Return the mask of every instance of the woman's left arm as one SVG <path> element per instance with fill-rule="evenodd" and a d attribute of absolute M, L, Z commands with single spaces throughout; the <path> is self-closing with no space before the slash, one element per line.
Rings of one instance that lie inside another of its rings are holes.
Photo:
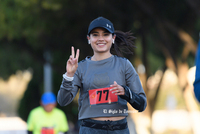
<path fill-rule="evenodd" d="M 146 107 L 146 99 L 143 97 L 135 93 L 131 90 L 130 90 L 128 86 L 120 85 L 124 88 L 125 94 L 123 95 L 118 95 L 123 99 L 124 99 L 131 104 L 131 106 L 140 112 L 144 111 Z"/>
<path fill-rule="evenodd" d="M 147 102 L 145 93 L 142 86 L 138 75 L 132 64 L 131 64 L 129 60 L 127 60 L 125 72 L 125 75 L 126 85 L 121 85 L 124 89 L 124 95 L 120 95 L 120 97 L 126 100 L 131 104 L 131 106 L 140 112 L 144 111 L 147 105 Z"/>

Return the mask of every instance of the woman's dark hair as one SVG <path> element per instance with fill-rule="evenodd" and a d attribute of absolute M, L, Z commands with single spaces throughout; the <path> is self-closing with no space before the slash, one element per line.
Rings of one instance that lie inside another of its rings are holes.
<path fill-rule="evenodd" d="M 130 32 L 115 31 L 114 33 L 116 36 L 114 44 L 112 44 L 111 51 L 112 54 L 116 54 L 118 56 L 123 57 L 123 53 L 126 54 L 133 54 L 133 50 L 131 49 L 135 48 L 134 44 L 134 40 L 137 38 L 131 35 L 133 34 L 129 31 Z"/>

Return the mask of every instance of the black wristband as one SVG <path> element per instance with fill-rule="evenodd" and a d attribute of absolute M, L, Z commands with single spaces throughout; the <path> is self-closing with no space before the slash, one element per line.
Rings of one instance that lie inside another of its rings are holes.
<path fill-rule="evenodd" d="M 133 106 L 131 107 L 133 107 L 140 112 L 142 112 L 144 109 L 143 110 L 144 106 L 144 99 L 140 96 L 134 93 L 132 93 L 134 99 L 131 99 L 129 103 Z"/>
<path fill-rule="evenodd" d="M 124 89 L 125 90 L 125 94 L 123 95 L 119 95 L 120 97 L 121 98 L 126 100 L 127 101 L 131 100 L 130 99 L 130 94 L 129 90 L 127 86 L 121 85 Z"/>
<path fill-rule="evenodd" d="M 124 89 L 125 91 L 125 95 L 118 95 L 123 99 L 124 99 L 131 104 L 131 106 L 140 112 L 143 111 L 144 103 L 144 102 L 143 98 L 138 95 L 129 89 L 127 86 L 121 85 Z M 131 96 L 133 97 L 130 97 Z"/>

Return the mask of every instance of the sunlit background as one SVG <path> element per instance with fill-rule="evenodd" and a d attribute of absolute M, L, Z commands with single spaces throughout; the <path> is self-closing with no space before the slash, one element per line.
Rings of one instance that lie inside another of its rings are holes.
<path fill-rule="evenodd" d="M 200 29 L 200 1 L 196 0 L 156 0 L 152 1 L 146 0 L 128 0 L 124 1 L 110 0 L 89 0 L 85 1 L 69 0 L 1 0 L 0 3 L 0 134 L 26 134 L 27 124 L 26 124 L 28 115 L 31 110 L 39 105 L 41 94 L 47 91 L 52 91 L 57 95 L 62 79 L 62 75 L 65 71 L 66 62 L 70 54 L 70 46 L 81 49 L 79 61 L 92 54 L 92 50 L 86 39 L 87 29 L 90 21 L 100 16 L 107 18 L 113 22 L 116 30 L 131 31 L 135 37 L 136 35 L 134 55 L 123 55 L 130 60 L 138 73 L 143 87 L 147 96 L 148 106 L 144 112 L 139 113 L 129 106 L 129 112 L 128 121 L 131 134 L 163 134 L 200 134 L 200 119 L 199 104 L 194 95 L 193 88 L 193 84 L 195 77 L 195 58 Z M 78 122 L 78 106 L 77 101 L 78 97 L 77 95 L 73 102 L 69 105 L 65 107 L 56 106 L 64 111 L 68 119 L 70 128 L 69 134 L 76 134 Z"/>

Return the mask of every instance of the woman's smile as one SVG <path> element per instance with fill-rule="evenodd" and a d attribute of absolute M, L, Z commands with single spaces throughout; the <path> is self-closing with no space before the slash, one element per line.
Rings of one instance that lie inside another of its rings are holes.
<path fill-rule="evenodd" d="M 101 47 L 105 46 L 107 44 L 105 43 L 97 43 L 98 46 Z"/>

